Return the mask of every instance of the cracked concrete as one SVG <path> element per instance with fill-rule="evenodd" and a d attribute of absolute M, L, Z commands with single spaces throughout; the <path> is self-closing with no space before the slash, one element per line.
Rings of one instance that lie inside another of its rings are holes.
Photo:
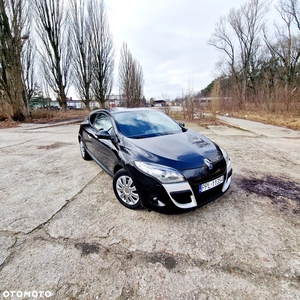
<path fill-rule="evenodd" d="M 51 127 L 47 125 L 25 125 L 0 131 L 0 205 L 1 209 L 0 230 L 0 299 L 5 299 L 3 292 L 8 291 L 50 291 L 53 299 L 270 299 L 300 299 L 300 220 L 296 208 L 300 205 L 290 199 L 279 199 L 286 202 L 282 207 L 270 198 L 243 189 L 239 182 L 240 178 L 252 176 L 262 178 L 269 175 L 298 184 L 300 180 L 300 132 L 281 131 L 276 135 L 278 128 L 262 127 L 261 132 L 255 122 L 253 132 L 247 123 L 243 122 L 243 130 L 220 126 L 206 129 L 189 124 L 192 128 L 200 131 L 225 148 L 233 160 L 234 174 L 232 186 L 224 196 L 205 206 L 187 214 L 169 216 L 143 210 L 131 211 L 118 203 L 113 193 L 111 178 L 92 161 L 86 162 L 81 159 L 77 143 L 78 125 L 71 125 Z"/>

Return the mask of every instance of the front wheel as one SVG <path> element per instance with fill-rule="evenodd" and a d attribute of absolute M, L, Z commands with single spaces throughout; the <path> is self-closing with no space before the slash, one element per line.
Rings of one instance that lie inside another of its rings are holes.
<path fill-rule="evenodd" d="M 114 192 L 117 198 L 120 202 L 122 204 L 128 208 L 132 209 L 136 209 L 140 207 L 141 206 L 140 202 L 140 198 L 139 195 L 132 178 L 129 175 L 124 169 L 120 169 L 115 175 L 113 179 L 113 186 Z"/>

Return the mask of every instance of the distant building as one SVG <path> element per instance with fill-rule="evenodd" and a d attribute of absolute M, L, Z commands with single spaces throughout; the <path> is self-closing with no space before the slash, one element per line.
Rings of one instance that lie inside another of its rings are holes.
<path fill-rule="evenodd" d="M 162 107 L 166 106 L 166 101 L 164 100 L 154 100 L 152 106 L 157 107 Z"/>
<path fill-rule="evenodd" d="M 110 98 L 108 102 L 109 102 L 109 107 L 115 107 L 122 106 L 123 102 L 124 102 L 123 99 L 121 95 L 110 95 Z"/>
<path fill-rule="evenodd" d="M 196 106 L 197 107 L 204 107 L 209 105 L 212 100 L 222 100 L 226 98 L 214 97 L 191 97 L 193 98 L 189 99 L 183 101 L 183 105 L 185 105 L 186 101 L 190 101 L 193 100 L 193 102 Z"/>
<path fill-rule="evenodd" d="M 31 98 L 30 103 L 32 109 L 46 108 L 49 109 L 60 109 L 60 106 L 57 100 L 52 100 L 51 98 L 47 98 L 35 97 L 36 98 Z M 85 109 L 86 107 L 84 103 L 80 100 L 76 99 L 72 99 L 72 97 L 68 98 L 67 99 L 67 108 L 70 109 Z M 110 107 L 114 107 L 121 106 L 123 102 L 122 96 L 118 95 L 110 95 L 110 97 L 106 105 Z M 99 102 L 98 102 L 94 100 L 90 101 L 90 107 L 91 109 L 100 107 Z"/>

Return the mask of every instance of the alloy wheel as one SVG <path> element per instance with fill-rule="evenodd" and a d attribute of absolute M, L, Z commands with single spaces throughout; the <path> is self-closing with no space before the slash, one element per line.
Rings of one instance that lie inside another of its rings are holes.
<path fill-rule="evenodd" d="M 130 206 L 132 206 L 136 205 L 139 201 L 139 196 L 136 188 L 133 182 L 132 178 L 126 175 L 123 175 L 118 178 L 116 182 L 116 190 L 120 199 L 121 200 L 126 204 Z"/>

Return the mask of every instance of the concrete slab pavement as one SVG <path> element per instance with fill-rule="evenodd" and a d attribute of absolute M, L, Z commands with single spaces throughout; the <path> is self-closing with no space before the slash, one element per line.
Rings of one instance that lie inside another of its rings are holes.
<path fill-rule="evenodd" d="M 300 131 L 292 130 L 287 128 L 276 126 L 261 123 L 244 119 L 235 118 L 223 116 L 218 116 L 219 119 L 224 122 L 232 125 L 240 127 L 240 128 L 254 133 L 258 135 L 263 135 L 267 137 L 274 137 L 295 138 L 300 138 Z"/>
<path fill-rule="evenodd" d="M 80 164 L 81 160 L 77 139 L 78 126 L 73 125 L 56 127 L 49 127 L 49 125 L 23 124 L 20 127 L 1 130 L 0 135 L 0 150 L 1 156 L 0 160 L 1 164 L 0 173 L 0 203 L 1 211 L 0 226 L 1 230 L 13 232 L 29 232 L 48 220 L 79 192 L 82 188 L 96 176 L 101 170 L 97 165 L 91 162 L 86 164 Z"/>
<path fill-rule="evenodd" d="M 300 181 L 300 140 L 295 133 L 288 135 L 296 139 L 277 138 L 274 130 L 269 138 L 257 130 L 252 131 L 223 126 L 200 127 L 194 124 L 186 126 L 206 135 L 228 151 L 233 162 L 234 174 L 231 188 L 226 194 L 198 210 L 186 214 L 170 216 L 142 210 L 129 210 L 119 204 L 113 193 L 111 178 L 92 161 L 84 161 L 80 156 L 77 139 L 78 125 L 72 125 L 51 127 L 47 125 L 23 125 L 17 128 L 0 130 L 0 299 L 23 299 L 16 296 L 16 290 L 21 295 L 35 291 L 44 291 L 52 300 L 131 299 L 239 299 L 299 299 L 300 257 L 299 216 L 300 212 L 298 203 L 283 196 L 273 199 L 256 192 L 251 180 L 274 176 L 283 188 L 297 186 Z M 240 183 L 242 178 L 248 180 L 255 192 L 247 190 Z"/>

